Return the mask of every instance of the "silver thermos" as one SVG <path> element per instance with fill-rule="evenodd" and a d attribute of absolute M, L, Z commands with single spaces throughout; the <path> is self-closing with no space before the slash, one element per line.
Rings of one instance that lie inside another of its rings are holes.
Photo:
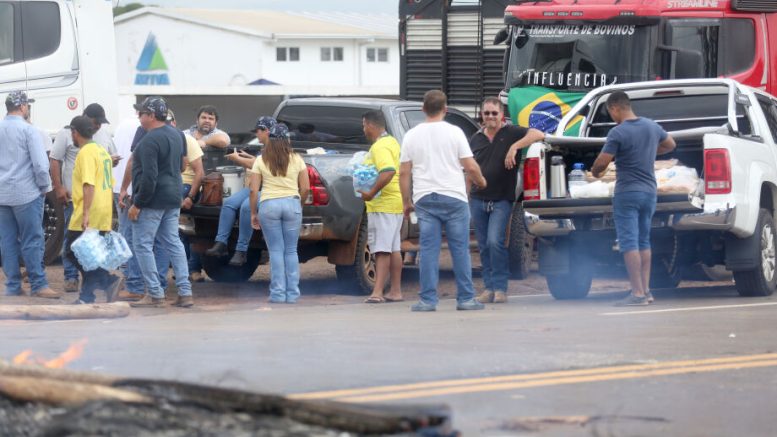
<path fill-rule="evenodd" d="M 563 198 L 567 197 L 567 188 L 565 167 L 562 156 L 552 156 L 551 161 L 550 178 L 551 198 Z"/>

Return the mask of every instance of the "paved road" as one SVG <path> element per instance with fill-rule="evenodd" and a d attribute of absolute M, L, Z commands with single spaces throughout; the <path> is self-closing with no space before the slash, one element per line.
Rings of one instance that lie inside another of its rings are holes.
<path fill-rule="evenodd" d="M 456 312 L 452 299 L 444 300 L 435 314 L 411 314 L 406 303 L 367 306 L 359 298 L 322 295 L 301 306 L 266 305 L 259 296 L 248 299 L 250 305 L 201 305 L 193 310 L 163 309 L 134 311 L 130 317 L 121 320 L 44 322 L 0 321 L 0 357 L 8 358 L 27 348 L 47 357 L 58 354 L 71 342 L 88 338 L 84 356 L 69 367 L 129 376 L 171 378 L 294 395 L 303 398 L 330 398 L 353 402 L 392 403 L 445 402 L 453 407 L 454 426 L 466 435 L 576 435 L 777 436 L 777 418 L 774 401 L 777 397 L 777 298 L 740 299 L 732 286 L 656 291 L 657 303 L 647 308 L 621 309 L 611 306 L 624 292 L 598 292 L 582 302 L 558 302 L 546 295 L 512 296 L 507 305 L 493 305 L 481 312 Z"/>

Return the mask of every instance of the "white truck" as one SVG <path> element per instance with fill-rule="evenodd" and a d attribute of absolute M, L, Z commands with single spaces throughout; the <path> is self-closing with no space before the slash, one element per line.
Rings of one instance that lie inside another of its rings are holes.
<path fill-rule="evenodd" d="M 539 267 L 553 296 L 558 299 L 582 298 L 588 295 L 595 271 L 623 264 L 618 252 L 613 220 L 611 197 L 587 198 L 550 198 L 549 176 L 552 157 L 561 156 L 568 170 L 579 161 L 589 170 L 604 143 L 606 135 L 615 124 L 606 111 L 605 102 L 612 92 L 620 90 L 628 94 L 637 115 L 654 119 L 676 139 L 678 149 L 660 159 L 673 158 L 698 172 L 700 185 L 689 193 L 659 194 L 652 232 L 653 262 L 651 288 L 674 287 L 680 283 L 680 267 L 700 263 L 710 266 L 721 265 L 732 271 L 738 292 L 743 296 L 768 296 L 774 292 L 777 279 L 775 272 L 775 206 L 777 202 L 777 99 L 761 90 L 748 87 L 727 79 L 700 79 L 645 82 L 603 87 L 590 92 L 561 120 L 556 136 L 530 146 L 524 166 L 524 206 L 528 231 L 539 238 Z M 562 133 L 573 123 L 580 123 L 580 137 L 563 137 Z"/>
<path fill-rule="evenodd" d="M 36 99 L 31 109 L 31 122 L 52 137 L 75 116 L 81 114 L 85 106 L 91 103 L 100 103 L 105 109 L 108 120 L 118 123 L 118 89 L 112 8 L 114 2 L 109 0 L 0 0 L 0 100 L 4 101 L 7 93 L 13 90 L 25 90 L 30 98 Z M 59 256 L 64 233 L 62 208 L 50 193 L 47 199 L 43 223 L 46 241 L 45 262 L 50 263 Z"/>

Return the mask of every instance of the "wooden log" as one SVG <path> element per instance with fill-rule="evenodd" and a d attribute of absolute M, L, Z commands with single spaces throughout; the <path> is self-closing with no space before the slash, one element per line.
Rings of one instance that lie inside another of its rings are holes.
<path fill-rule="evenodd" d="M 98 303 L 78 305 L 4 305 L 0 306 L 0 319 L 53 320 L 86 319 L 113 318 L 119 318 L 128 316 L 130 312 L 130 305 L 126 302 L 116 302 L 112 303 Z"/>
<path fill-rule="evenodd" d="M 110 386 L 120 379 L 113 376 L 94 373 L 79 372 L 63 369 L 53 369 L 35 365 L 13 365 L 0 360 L 0 377 L 6 376 L 11 377 L 25 377 L 43 379 L 53 379 L 65 382 L 78 382 L 83 383 Z"/>
<path fill-rule="evenodd" d="M 28 377 L 0 376 L 0 393 L 13 400 L 28 402 L 37 402 L 55 405 L 69 406 L 80 405 L 90 401 L 103 400 L 113 400 L 134 403 L 151 403 L 151 399 L 136 392 L 99 385 L 68 381 L 60 381 L 52 379 L 43 379 Z"/>

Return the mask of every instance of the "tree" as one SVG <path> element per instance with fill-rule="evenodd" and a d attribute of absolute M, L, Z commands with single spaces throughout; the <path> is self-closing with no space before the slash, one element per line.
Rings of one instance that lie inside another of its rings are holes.
<path fill-rule="evenodd" d="M 124 6 L 120 6 L 113 8 L 113 13 L 114 17 L 126 13 L 131 12 L 131 11 L 145 7 L 146 5 L 139 3 L 130 3 Z"/>

